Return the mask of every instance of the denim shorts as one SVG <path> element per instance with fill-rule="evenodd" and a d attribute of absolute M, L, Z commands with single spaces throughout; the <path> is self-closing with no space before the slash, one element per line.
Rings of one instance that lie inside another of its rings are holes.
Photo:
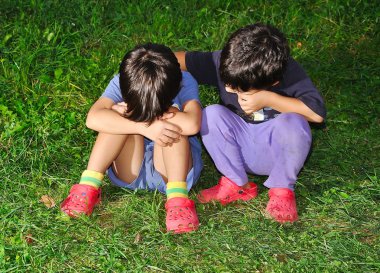
<path fill-rule="evenodd" d="M 138 189 L 143 189 L 153 191 L 158 190 L 159 192 L 166 193 L 166 185 L 161 175 L 155 170 L 153 162 L 153 158 L 154 142 L 145 138 L 144 137 L 144 142 L 145 152 L 144 157 L 140 171 L 138 176 L 132 183 L 127 183 L 119 179 L 115 174 L 111 166 L 107 172 L 109 178 L 112 183 L 117 186 L 133 190 Z M 186 181 L 187 183 L 187 189 L 190 190 L 197 182 L 199 178 L 203 165 L 201 154 L 202 149 L 197 137 L 193 136 L 189 137 L 190 149 L 191 149 L 193 165 L 192 168 L 187 175 Z"/>

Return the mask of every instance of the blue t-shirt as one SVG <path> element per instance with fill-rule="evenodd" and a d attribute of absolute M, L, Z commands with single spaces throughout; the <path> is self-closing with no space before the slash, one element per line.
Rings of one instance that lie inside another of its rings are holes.
<path fill-rule="evenodd" d="M 225 86 L 220 77 L 219 71 L 221 51 L 209 52 L 199 52 L 195 51 L 186 53 L 185 58 L 187 70 L 195 77 L 199 84 L 204 84 L 213 86 L 218 88 L 222 104 L 241 117 L 247 122 L 252 123 L 258 123 L 266 121 L 276 117 L 281 113 L 271 108 L 267 107 L 256 112 L 251 115 L 247 115 L 241 108 L 236 94 L 227 92 Z M 322 97 L 302 67 L 292 58 L 290 58 L 282 79 L 279 85 L 273 86 L 268 90 L 284 96 L 293 97 L 299 99 L 312 110 L 319 115 L 324 118 L 326 117 L 326 109 Z"/>
<path fill-rule="evenodd" d="M 194 100 L 198 101 L 200 104 L 198 85 L 196 81 L 193 77 L 189 72 L 182 71 L 182 77 L 181 88 L 177 96 L 173 100 L 173 106 L 179 108 L 182 112 L 183 106 L 187 101 Z M 119 79 L 120 77 L 118 73 L 109 83 L 101 97 L 105 97 L 111 99 L 115 104 L 123 101 L 122 95 L 121 93 Z"/>

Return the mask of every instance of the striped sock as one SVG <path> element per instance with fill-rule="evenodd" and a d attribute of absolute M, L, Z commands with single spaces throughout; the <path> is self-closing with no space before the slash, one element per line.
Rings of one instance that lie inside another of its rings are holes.
<path fill-rule="evenodd" d="M 97 190 L 101 185 L 102 181 L 104 177 L 104 175 L 105 174 L 94 171 L 89 170 L 85 170 L 82 174 L 79 185 L 80 184 L 83 184 L 92 186 L 96 188 Z"/>
<path fill-rule="evenodd" d="M 166 186 L 167 187 L 166 189 L 167 199 L 170 199 L 176 197 L 188 198 L 187 183 L 185 182 L 168 182 Z"/>

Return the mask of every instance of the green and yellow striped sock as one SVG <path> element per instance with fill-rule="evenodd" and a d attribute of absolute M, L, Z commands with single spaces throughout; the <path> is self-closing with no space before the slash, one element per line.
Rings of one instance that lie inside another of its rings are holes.
<path fill-rule="evenodd" d="M 167 199 L 170 199 L 175 197 L 179 197 L 188 198 L 187 183 L 185 182 L 168 182 L 166 186 L 167 187 L 166 189 Z"/>
<path fill-rule="evenodd" d="M 92 186 L 96 188 L 97 189 L 101 186 L 103 178 L 104 178 L 104 175 L 105 174 L 94 171 L 89 170 L 85 170 L 82 174 L 79 185 L 80 184 L 84 184 Z"/>

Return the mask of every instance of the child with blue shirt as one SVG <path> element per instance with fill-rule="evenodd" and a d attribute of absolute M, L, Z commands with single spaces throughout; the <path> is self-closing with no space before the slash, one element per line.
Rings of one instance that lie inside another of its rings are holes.
<path fill-rule="evenodd" d="M 167 194 L 166 211 L 166 229 L 175 233 L 189 232 L 197 229 L 199 225 L 194 202 L 188 198 L 188 192 L 198 179 L 202 168 L 201 149 L 200 144 L 194 135 L 198 133 L 201 123 L 201 109 L 197 83 L 189 72 L 181 72 L 179 64 L 173 52 L 165 46 L 156 44 L 145 44 L 134 48 L 126 54 L 120 66 L 119 73 L 111 81 L 103 94 L 94 104 L 89 111 L 86 123 L 87 127 L 99 132 L 88 162 L 87 169 L 83 172 L 80 182 L 72 187 L 68 196 L 61 205 L 61 210 L 73 218 L 81 214 L 90 215 L 96 204 L 100 202 L 101 184 L 106 170 L 111 182 L 118 186 L 134 190 L 135 189 L 157 190 Z"/>
<path fill-rule="evenodd" d="M 202 140 L 217 168 L 223 175 L 216 186 L 203 190 L 198 196 L 198 200 L 203 203 L 214 201 L 226 204 L 239 200 L 247 201 L 257 196 L 257 186 L 248 180 L 247 173 L 269 176 L 264 184 L 269 190 L 269 201 L 266 208 L 267 214 L 280 223 L 297 221 L 298 217 L 294 189 L 298 174 L 304 164 L 310 149 L 312 138 L 308 122 L 322 123 L 327 115 L 322 97 L 300 65 L 290 57 L 289 47 L 286 38 L 279 30 L 269 25 L 258 23 L 241 28 L 233 33 L 221 51 L 207 52 L 177 52 L 176 55 L 181 65 L 181 69 L 189 71 L 199 83 L 213 86 L 218 89 L 221 104 L 208 106 L 203 110 L 201 132 Z"/>

